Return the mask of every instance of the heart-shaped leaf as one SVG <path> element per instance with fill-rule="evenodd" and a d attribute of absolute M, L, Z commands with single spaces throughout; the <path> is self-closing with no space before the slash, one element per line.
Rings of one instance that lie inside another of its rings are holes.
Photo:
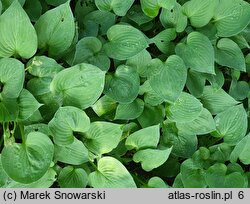
<path fill-rule="evenodd" d="M 249 158 L 250 152 L 250 134 L 249 134 L 243 138 L 235 147 L 230 156 L 230 161 L 234 163 L 236 163 L 238 158 L 243 164 L 247 165 L 250 164 L 250 156 Z"/>
<path fill-rule="evenodd" d="M 122 134 L 122 130 L 120 125 L 107 122 L 92 122 L 89 129 L 85 134 L 85 139 L 84 143 L 88 149 L 88 150 L 97 155 L 99 155 L 107 153 L 113 150 L 119 143 L 121 139 Z"/>
<path fill-rule="evenodd" d="M 202 109 L 202 110 L 198 117 L 192 121 L 188 121 L 184 123 L 177 123 L 177 128 L 182 130 L 186 132 L 187 133 L 198 135 L 202 135 L 210 133 L 216 130 L 215 122 L 211 114 L 207 109 L 203 108 Z"/>
<path fill-rule="evenodd" d="M 188 68 L 192 68 L 191 69 L 199 72 L 206 73 L 215 74 L 214 65 L 214 50 L 212 45 L 209 39 L 204 35 L 198 32 L 191 32 L 187 37 L 186 42 L 184 43 L 180 43 L 176 46 L 175 50 L 177 54 L 178 55 L 183 59 Z"/>
<path fill-rule="evenodd" d="M 187 159 L 182 163 L 180 171 L 181 175 L 181 180 L 185 188 L 203 188 L 207 187 L 207 185 L 205 181 L 205 172 L 201 165 L 197 162 L 196 162 L 192 159 Z"/>
<path fill-rule="evenodd" d="M 197 27 L 202 27 L 209 23 L 209 22 L 212 18 L 214 15 L 215 10 L 217 7 L 219 3 L 219 0 L 208 0 L 204 1 L 196 0 L 190 0 L 192 1 L 187 1 L 183 6 L 183 11 L 187 16 L 190 20 L 192 26 Z"/>
<path fill-rule="evenodd" d="M 234 145 L 236 144 L 246 135 L 248 123 L 247 120 L 247 114 L 242 104 L 236 106 L 234 106 L 220 113 L 215 117 L 216 127 L 217 130 L 213 135 L 217 137 L 221 137 L 224 138 L 224 142 Z"/>
<path fill-rule="evenodd" d="M 122 104 L 126 104 L 131 103 L 135 100 L 138 95 L 139 92 L 140 80 L 138 73 L 131 67 L 124 65 L 120 65 L 116 70 L 115 74 L 113 75 L 108 75 L 106 79 L 106 83 L 104 93 L 105 91 L 105 94 Z"/>
<path fill-rule="evenodd" d="M 19 114 L 18 119 L 21 120 L 25 120 L 27 119 L 35 113 L 42 105 L 43 104 L 40 104 L 28 90 L 24 89 L 21 92 L 19 97 L 18 98 Z"/>
<path fill-rule="evenodd" d="M 217 46 L 215 50 L 215 61 L 220 65 L 225 66 L 241 71 L 246 71 L 246 66 L 244 56 L 239 46 L 232 40 L 228 38 L 223 38 L 218 41 Z"/>
<path fill-rule="evenodd" d="M 62 145 L 64 146 L 56 145 L 55 146 L 55 159 L 58 161 L 68 164 L 75 165 L 79 165 L 89 161 L 88 153 L 88 149 L 84 146 L 83 142 L 74 138 L 74 142 L 68 145 Z"/>
<path fill-rule="evenodd" d="M 25 73 L 24 72 L 24 65 L 19 61 L 15 59 L 11 58 L 2 58 L 4 59 L 0 59 L 0 98 L 17 98 L 23 88 L 24 78 Z"/>
<path fill-rule="evenodd" d="M 12 180 L 8 182 L 6 186 L 3 187 L 8 188 L 47 188 L 51 187 L 56 180 L 56 175 L 57 175 L 53 168 L 49 168 L 49 170 L 45 173 L 43 177 L 36 181 L 31 183 L 26 184 L 17 182 Z"/>
<path fill-rule="evenodd" d="M 121 16 L 125 16 L 127 12 L 130 8 L 134 2 L 134 0 L 125 0 L 127 1 L 121 0 L 95 0 L 95 3 L 98 9 L 104 11 L 109 11 L 113 10 L 116 15 Z"/>
<path fill-rule="evenodd" d="M 105 95 L 99 99 L 93 106 L 92 104 L 92 108 L 96 114 L 100 117 L 113 111 L 117 108 L 117 102 L 113 99 L 109 97 L 106 95 Z"/>
<path fill-rule="evenodd" d="M 167 122 L 165 122 L 163 128 L 163 133 L 162 140 L 163 144 L 169 146 L 173 146 L 172 151 L 171 153 L 174 155 L 179 156 L 177 157 L 187 158 L 191 157 L 197 149 L 198 141 L 198 140 L 195 134 L 194 133 L 186 132 L 184 128 L 184 130 L 180 129 L 177 129 L 175 123 Z"/>
<path fill-rule="evenodd" d="M 50 89 L 53 94 L 62 99 L 63 105 L 75 106 L 80 108 L 85 109 L 89 107 L 96 102 L 102 93 L 104 88 L 105 72 L 102 71 L 97 67 L 93 65 L 83 63 L 64 70 L 58 73 L 53 80 L 50 85 Z"/>
<path fill-rule="evenodd" d="M 23 58 L 29 58 L 33 56 L 36 52 L 37 48 L 37 35 L 35 30 L 28 16 L 19 3 L 18 0 L 15 0 L 11 5 L 0 17 L 0 57 L 20 56 Z"/>
<path fill-rule="evenodd" d="M 187 70 L 184 63 L 181 58 L 175 55 L 171 55 L 167 60 L 161 67 L 160 71 L 155 73 L 150 79 L 150 84 L 153 90 L 164 99 L 168 102 L 172 103 L 177 100 L 183 89 L 184 88 L 187 76 Z"/>
<path fill-rule="evenodd" d="M 124 60 L 129 58 L 132 57 L 140 52 L 148 46 L 147 40 L 146 39 L 142 32 L 133 27 L 129 25 L 114 25 L 108 30 L 107 35 L 109 42 L 105 44 L 104 45 L 104 49 L 107 55 L 112 58 L 120 60 Z"/>
<path fill-rule="evenodd" d="M 201 101 L 204 107 L 206 108 L 214 115 L 218 113 L 222 112 L 235 105 L 239 103 L 234 99 L 221 88 L 217 88 L 212 86 L 205 86 L 204 91 L 201 97 Z"/>
<path fill-rule="evenodd" d="M 151 188 L 168 188 L 169 186 L 159 177 L 152 177 L 148 182 L 148 187 Z"/>
<path fill-rule="evenodd" d="M 137 149 L 148 148 L 156 148 L 158 144 L 160 136 L 160 130 L 159 125 L 155 125 L 150 127 L 144 128 L 133 133 L 127 137 L 125 144 L 128 150 L 134 149 L 139 150 Z"/>
<path fill-rule="evenodd" d="M 90 120 L 88 116 L 87 116 L 85 112 L 75 107 L 67 106 L 65 107 L 60 107 L 55 114 L 53 119 L 49 122 L 48 126 L 51 133 L 53 137 L 54 142 L 59 145 L 68 145 L 73 143 L 75 139 L 73 133 L 76 132 L 84 133 L 85 132 L 89 129 L 90 124 Z"/>
<path fill-rule="evenodd" d="M 27 64 L 27 68 L 26 68 L 31 75 L 41 78 L 42 77 L 53 77 L 59 72 L 63 70 L 63 67 L 59 64 L 53 59 L 45 56 L 36 56 L 30 60 Z"/>
<path fill-rule="evenodd" d="M 193 96 L 185 92 L 182 92 L 178 99 L 172 104 L 171 104 L 166 108 L 167 116 L 171 121 L 178 122 L 180 123 L 192 121 L 198 117 L 202 111 L 202 105 L 200 101 Z"/>
<path fill-rule="evenodd" d="M 69 5 L 70 1 L 66 1 L 68 2 L 48 11 L 41 16 L 36 23 L 35 26 L 38 36 L 38 45 L 40 49 L 48 50 L 49 56 L 58 56 L 69 48 L 73 40 L 75 33 L 75 27 L 74 18 Z"/>
<path fill-rule="evenodd" d="M 94 172 L 90 173 L 89 177 L 90 185 L 95 188 L 136 188 L 136 185 L 133 179 L 133 178 L 128 171 L 123 165 L 123 164 L 116 159 L 112 157 L 102 157 L 98 162 L 98 170 Z"/>
<path fill-rule="evenodd" d="M 167 160 L 172 150 L 172 147 L 164 150 L 152 149 L 148 149 L 140 150 L 134 154 L 133 159 L 133 161 L 138 162 L 136 163 L 141 162 L 142 168 L 146 171 L 151 171 L 151 170 L 160 166 Z"/>
<path fill-rule="evenodd" d="M 71 166 L 66 166 L 68 167 L 63 168 L 60 173 L 58 179 L 59 184 L 61 188 L 84 188 L 87 186 L 88 180 L 88 176 L 84 169 L 79 168 L 75 168 Z"/>
<path fill-rule="evenodd" d="M 158 15 L 160 8 L 162 8 L 169 9 L 169 10 L 173 8 L 176 2 L 176 0 L 167 0 L 169 1 L 161 0 L 153 0 L 155 1 L 147 0 L 140 0 L 141 6 L 144 13 L 150 17 L 156 17 Z"/>
<path fill-rule="evenodd" d="M 1 158 L 3 167 L 8 176 L 15 181 L 22 183 L 31 183 L 41 178 L 47 171 L 52 161 L 54 153 L 54 148 L 53 144 L 47 135 L 37 132 L 33 132 L 28 134 L 25 141 L 21 144 L 16 143 L 10 144 L 4 147 Z"/>
<path fill-rule="evenodd" d="M 170 28 L 170 29 L 163 30 L 163 31 L 158 34 L 153 38 L 151 39 L 154 44 L 155 42 L 155 44 L 161 52 L 166 53 L 168 53 L 170 45 L 170 41 L 174 40 L 176 38 L 176 34 L 175 29 Z"/>
<path fill-rule="evenodd" d="M 106 71 L 109 69 L 110 65 L 110 61 L 106 54 L 102 52 L 102 43 L 98 38 L 94 37 L 85 37 L 78 42 L 76 46 L 76 50 L 74 55 L 73 64 L 77 64 L 85 62 L 85 63 L 89 63 L 101 68 L 102 70 Z"/>
<path fill-rule="evenodd" d="M 116 110 L 115 119 L 128 120 L 136 119 L 137 118 L 142 114 L 144 107 L 144 102 L 140 99 L 136 99 L 136 100 L 129 104 L 120 104 L 118 105 Z"/>
<path fill-rule="evenodd" d="M 250 20 L 250 5 L 247 1 L 239 0 L 220 0 L 219 4 L 215 12 L 214 18 L 214 22 L 216 27 L 218 31 L 218 36 L 223 37 L 230 37 L 239 33 L 240 32 L 249 24 Z"/>
<path fill-rule="evenodd" d="M 163 8 L 160 15 L 160 20 L 162 24 L 165 28 L 166 28 L 170 27 L 168 26 L 175 27 L 176 32 L 183 32 L 185 29 L 187 25 L 187 16 L 183 14 L 182 10 L 182 6 L 178 3 L 176 2 L 173 8 L 171 9 L 165 9 Z"/>

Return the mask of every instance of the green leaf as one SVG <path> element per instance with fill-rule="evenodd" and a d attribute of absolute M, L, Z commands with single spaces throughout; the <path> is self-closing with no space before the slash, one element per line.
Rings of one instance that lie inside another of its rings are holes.
<path fill-rule="evenodd" d="M 97 155 L 99 155 L 111 152 L 113 149 L 117 147 L 121 139 L 122 133 L 121 125 L 108 122 L 92 122 L 89 129 L 84 135 L 84 143 L 88 149 L 88 150 Z"/>
<path fill-rule="evenodd" d="M 149 0 L 140 0 L 141 6 L 144 13 L 150 17 L 156 17 L 158 14 L 161 7 L 168 9 L 172 9 L 174 6 L 176 2 L 176 0 L 170 0 L 166 1 L 162 0 L 157 0 L 153 1 Z"/>
<path fill-rule="evenodd" d="M 45 0 L 47 4 L 54 6 L 59 6 L 59 5 L 64 3 L 68 1 L 69 0 Z"/>
<path fill-rule="evenodd" d="M 75 168 L 71 166 L 65 166 L 61 171 L 58 178 L 58 182 L 61 188 L 84 188 L 87 186 L 88 180 L 88 176 L 84 169 L 79 168 Z"/>
<path fill-rule="evenodd" d="M 102 11 L 109 11 L 113 10 L 116 15 L 121 16 L 125 16 L 127 12 L 130 8 L 134 2 L 134 0 L 125 0 L 127 1 L 119 0 L 95 0 L 95 3 L 98 9 Z"/>
<path fill-rule="evenodd" d="M 225 164 L 217 163 L 212 166 L 210 166 L 206 172 L 205 177 L 206 182 L 210 188 L 221 188 L 225 187 L 225 181 L 227 169 L 227 166 Z"/>
<path fill-rule="evenodd" d="M 247 98 L 248 94 L 250 90 L 250 88 L 249 84 L 245 81 L 240 81 L 232 80 L 230 88 L 229 93 L 234 99 L 239 100 L 245 100 L 243 99 Z"/>
<path fill-rule="evenodd" d="M 214 136 L 224 138 L 224 142 L 233 145 L 237 144 L 242 138 L 246 135 L 248 122 L 247 118 L 247 114 L 242 104 L 235 106 L 229 108 L 223 112 L 219 113 L 215 118 L 216 126 L 217 131 L 213 134 Z"/>
<path fill-rule="evenodd" d="M 241 0 L 220 0 L 220 2 L 215 12 L 215 14 L 213 18 L 218 31 L 218 36 L 223 37 L 230 37 L 235 35 L 242 31 L 249 23 L 250 21 L 250 5 L 248 2 Z"/>
<path fill-rule="evenodd" d="M 187 2 L 183 5 L 183 11 L 188 18 L 190 19 L 191 25 L 198 28 L 207 25 L 214 15 L 215 10 L 218 6 L 219 2 L 219 0 L 208 0 L 204 1 L 196 0 L 192 0 Z"/>
<path fill-rule="evenodd" d="M 142 113 L 144 109 L 144 104 L 143 100 L 139 99 L 136 99 L 136 100 L 129 104 L 120 104 L 118 105 L 116 110 L 115 119 L 126 120 L 132 120 L 138 118 Z"/>
<path fill-rule="evenodd" d="M 12 180 L 5 186 L 3 187 L 8 188 L 47 188 L 51 187 L 56 180 L 56 172 L 52 169 L 54 168 L 49 168 L 47 172 L 45 173 L 43 177 L 36 181 L 31 183 L 26 184 L 22 183 L 19 183 Z"/>
<path fill-rule="evenodd" d="M 225 92 L 222 88 L 218 88 L 211 86 L 205 86 L 203 94 L 201 97 L 201 101 L 204 107 L 207 109 L 214 115 L 224 111 L 233 106 L 237 104 L 238 104 L 238 102 Z"/>
<path fill-rule="evenodd" d="M 68 164 L 75 165 L 79 165 L 87 162 L 88 161 L 89 161 L 88 153 L 88 149 L 84 146 L 83 142 L 75 138 L 74 137 L 74 142 L 68 145 L 64 145 L 60 146 L 61 145 L 55 145 L 55 159 L 58 161 Z"/>
<path fill-rule="evenodd" d="M 36 123 L 34 124 L 25 126 L 24 129 L 24 134 L 27 135 L 32 132 L 37 132 L 37 131 L 42 133 L 46 135 L 49 135 L 49 131 L 48 126 L 47 124 L 40 123 Z"/>
<path fill-rule="evenodd" d="M 164 107 L 162 105 L 156 106 L 154 107 L 147 104 L 145 104 L 144 110 L 142 114 L 141 114 L 139 118 L 137 118 L 138 121 L 142 127 L 143 128 L 159 124 L 159 123 L 163 122 L 164 118 L 165 118 L 165 114 Z"/>
<path fill-rule="evenodd" d="M 105 95 L 99 99 L 95 104 L 91 106 L 95 113 L 100 117 L 109 113 L 113 111 L 117 108 L 117 102 L 113 99 L 109 97 L 106 95 Z"/>
<path fill-rule="evenodd" d="M 202 135 L 210 133 L 216 130 L 215 122 L 211 114 L 207 109 L 203 108 L 202 109 L 202 110 L 198 117 L 192 121 L 188 121 L 184 123 L 178 123 L 176 124 L 178 129 L 180 129 L 186 132 L 186 133 L 198 135 Z"/>
<path fill-rule="evenodd" d="M 63 105 L 70 105 L 78 107 L 82 109 L 86 109 L 96 102 L 99 97 L 100 97 L 102 92 L 104 88 L 105 72 L 102 71 L 97 67 L 93 65 L 89 64 L 82 63 L 74 66 L 70 68 L 64 70 L 58 73 L 53 80 L 50 85 L 50 89 L 53 94 L 58 96 L 63 101 Z"/>
<path fill-rule="evenodd" d="M 113 74 L 115 75 L 109 75 L 106 77 L 106 81 L 104 93 L 118 102 L 122 104 L 126 104 L 131 103 L 137 98 L 139 92 L 140 80 L 138 73 L 131 67 L 125 65 L 121 65 L 115 70 L 117 71 Z"/>
<path fill-rule="evenodd" d="M 173 186 L 175 188 L 184 188 L 184 186 L 181 177 L 182 179 L 182 176 L 180 172 L 176 177 L 174 181 Z"/>
<path fill-rule="evenodd" d="M 246 165 L 250 164 L 250 159 L 249 155 L 250 151 L 250 134 L 249 134 L 243 138 L 235 147 L 230 156 L 230 161 L 236 163 L 238 159 L 244 164 Z"/>
<path fill-rule="evenodd" d="M 176 46 L 175 50 L 177 54 L 178 55 L 183 59 L 188 68 L 192 68 L 191 69 L 199 72 L 206 73 L 215 74 L 214 67 L 214 50 L 212 45 L 209 39 L 204 35 L 198 32 L 191 32 L 187 37 L 187 38 L 184 43 L 180 43 Z"/>
<path fill-rule="evenodd" d="M 204 76 L 206 80 L 207 79 L 211 85 L 215 88 L 217 87 L 218 88 L 222 88 L 225 82 L 225 78 L 223 73 L 222 70 L 216 67 L 215 72 L 216 75 L 210 74 L 203 74 L 203 78 Z"/>
<path fill-rule="evenodd" d="M 20 94 L 20 95 L 17 100 L 18 102 L 19 110 L 19 114 L 18 119 L 21 120 L 25 120 L 32 116 L 38 109 L 38 108 L 42 106 L 42 104 L 40 104 L 28 90 L 24 89 L 23 89 Z"/>
<path fill-rule="evenodd" d="M 91 186 L 95 188 L 136 188 L 136 185 L 133 179 L 133 178 L 128 171 L 123 165 L 123 164 L 114 158 L 110 157 L 102 157 L 98 162 L 98 170 L 94 172 L 90 173 L 89 177 L 90 185 Z"/>
<path fill-rule="evenodd" d="M 0 156 L 0 175 L 1 179 L 0 182 L 0 186 L 1 188 L 4 187 L 8 179 L 8 175 L 7 175 L 2 166 L 1 157 L 1 153 Z"/>
<path fill-rule="evenodd" d="M 151 188 L 169 188 L 169 186 L 159 177 L 155 177 L 157 176 L 150 178 L 150 180 L 148 182 L 148 187 Z"/>
<path fill-rule="evenodd" d="M 53 59 L 45 56 L 36 56 L 30 60 L 27 64 L 27 68 L 26 68 L 31 75 L 41 78 L 42 77 L 53 77 L 59 72 L 63 70 L 63 67 L 59 64 Z"/>
<path fill-rule="evenodd" d="M 16 0 L 1 0 L 2 4 L 3 10 L 6 10 L 9 6 L 10 8 L 10 5 Z M 18 0 L 19 4 L 22 6 L 25 4 L 26 0 Z"/>
<path fill-rule="evenodd" d="M 101 68 L 102 70 L 106 71 L 109 69 L 110 65 L 110 61 L 108 57 L 103 53 L 101 52 L 102 48 L 102 43 L 98 38 L 94 37 L 86 37 L 77 42 L 76 49 L 76 50 L 73 61 L 73 64 L 76 64 L 83 63 L 83 62 L 91 64 Z"/>
<path fill-rule="evenodd" d="M 147 48 L 148 44 L 146 39 L 142 32 L 133 27 L 129 25 L 114 25 L 108 30 L 107 35 L 109 42 L 105 44 L 104 45 L 104 49 L 107 55 L 112 58 L 120 60 L 124 60 L 129 58 L 132 57 L 140 52 L 144 49 Z"/>
<path fill-rule="evenodd" d="M 177 32 L 179 33 L 184 31 L 187 25 L 187 17 L 183 14 L 182 10 L 182 6 L 178 3 L 176 2 L 173 8 L 171 9 L 165 9 L 163 8 L 160 15 L 160 20 L 162 24 L 165 28 L 172 27 L 174 27 L 176 31 Z"/>
<path fill-rule="evenodd" d="M 68 2 L 48 11 L 41 16 L 36 23 L 35 26 L 38 36 L 38 46 L 39 48 L 44 50 L 48 50 L 49 57 L 50 56 L 58 56 L 69 48 L 73 40 L 75 33 L 75 27 L 74 18 L 69 5 L 70 1 L 66 1 Z"/>
<path fill-rule="evenodd" d="M 183 89 L 184 88 L 187 76 L 187 71 L 185 65 L 180 57 L 179 57 L 175 55 L 171 55 L 167 60 L 161 67 L 159 72 L 156 72 L 149 80 L 152 89 L 166 101 L 172 103 L 177 100 Z"/>
<path fill-rule="evenodd" d="M 215 161 L 223 163 L 229 160 L 230 155 L 232 151 L 232 146 L 228 145 L 230 144 L 224 143 L 219 143 L 221 144 L 214 145 L 209 147 L 210 155 L 210 159 Z"/>
<path fill-rule="evenodd" d="M 139 94 L 143 94 L 142 93 L 144 94 L 144 99 L 145 103 L 152 106 L 156 106 L 159 105 L 164 102 L 164 99 L 155 92 L 152 88 L 148 79 L 140 88 L 141 88 L 140 91 L 143 92 Z"/>
<path fill-rule="evenodd" d="M 18 117 L 19 111 L 19 107 L 16 99 L 2 98 L 4 99 L 0 99 L 0 122 L 8 122 L 15 121 Z"/>
<path fill-rule="evenodd" d="M 22 89 L 23 89 L 23 85 L 25 76 L 24 69 L 24 65 L 19 61 L 15 59 L 11 58 L 4 58 L 0 60 L 0 99 L 5 98 L 18 98 L 19 94 L 20 94 Z"/>
<path fill-rule="evenodd" d="M 133 5 L 129 11 L 128 11 L 126 16 L 131 20 L 135 22 L 136 24 L 140 26 L 149 22 L 152 21 L 152 18 L 151 18 L 143 13 L 143 12 L 140 5 L 135 5 L 137 4 Z"/>
<path fill-rule="evenodd" d="M 60 145 L 68 145 L 73 143 L 75 139 L 74 136 L 74 132 L 78 132 L 82 133 L 87 132 L 90 126 L 90 120 L 88 116 L 87 116 L 85 112 L 75 107 L 69 106 L 65 106 L 67 107 L 60 107 L 55 114 L 53 119 L 49 122 L 48 126 L 51 133 L 53 137 L 55 144 Z"/>
<path fill-rule="evenodd" d="M 205 86 L 206 80 L 206 79 L 203 75 L 203 74 L 196 71 L 193 71 L 190 69 L 189 68 L 187 78 L 186 85 L 189 91 L 192 95 L 196 97 L 200 97 L 202 94 Z"/>
<path fill-rule="evenodd" d="M 246 188 L 248 185 L 248 181 L 246 176 L 242 175 L 242 173 L 238 172 L 234 172 L 226 176 L 225 183 L 224 187 L 227 188 Z"/>
<path fill-rule="evenodd" d="M 30 58 L 36 53 L 37 47 L 37 37 L 36 32 L 28 16 L 23 9 L 17 0 L 15 0 L 11 5 L 0 17 L 0 57 L 19 56 L 23 58 Z"/>
<path fill-rule="evenodd" d="M 203 169 L 200 164 L 196 163 L 191 159 L 187 159 L 182 163 L 180 172 L 181 174 L 181 179 L 184 186 L 184 188 L 206 188 L 207 186 L 207 185 L 205 181 L 205 172 Z"/>
<path fill-rule="evenodd" d="M 53 144 L 47 135 L 37 132 L 33 132 L 28 134 L 25 141 L 21 144 L 16 143 L 10 144 L 4 147 L 2 151 L 2 156 L 1 158 L 3 167 L 8 176 L 15 181 L 22 183 L 31 183 L 39 179 L 46 173 L 49 168 L 50 164 L 52 161 L 54 152 L 54 148 Z"/>
<path fill-rule="evenodd" d="M 91 32 L 92 31 L 94 26 L 99 26 L 96 28 L 97 30 L 96 36 L 99 32 L 100 35 L 106 35 L 109 28 L 115 24 L 116 20 L 116 15 L 110 12 L 101 11 L 99 10 L 94 10 L 96 11 L 91 12 L 88 14 L 83 18 L 84 22 L 83 23 L 86 27 L 87 30 L 88 28 Z M 82 13 L 81 15 L 81 19 L 82 17 L 86 13 Z M 94 36 L 92 35 L 86 35 L 89 36 Z M 88 5 L 90 5 L 89 2 Z M 95 6 L 94 9 L 96 9 Z"/>
<path fill-rule="evenodd" d="M 197 149 L 197 147 L 198 141 L 196 136 L 194 133 L 186 132 L 185 129 L 183 131 L 182 129 L 178 130 L 175 124 L 176 123 L 164 122 L 162 140 L 162 142 L 164 146 L 173 146 L 172 151 L 171 153 L 179 157 L 188 158 L 192 156 Z"/>
<path fill-rule="evenodd" d="M 174 40 L 176 38 L 176 34 L 175 29 L 169 28 L 171 29 L 166 29 L 157 34 L 157 35 L 150 40 L 157 46 L 160 51 L 166 54 L 169 50 L 170 45 L 170 41 Z"/>
<path fill-rule="evenodd" d="M 145 128 L 141 129 L 133 133 L 127 137 L 125 144 L 128 150 L 134 149 L 139 150 L 137 149 L 150 148 L 156 148 L 159 142 L 160 134 L 160 129 L 159 125 L 154 125 L 156 126 L 152 126 Z"/>
<path fill-rule="evenodd" d="M 181 123 L 188 122 L 192 121 L 198 117 L 202 111 L 202 105 L 200 101 L 193 96 L 185 92 L 182 92 L 178 99 L 172 104 L 168 105 L 166 109 L 167 117 L 172 121 Z"/>
<path fill-rule="evenodd" d="M 173 147 L 162 150 L 156 149 L 148 149 L 140 150 L 134 154 L 133 159 L 133 161 L 137 163 L 140 162 L 143 170 L 147 171 L 147 172 L 162 165 L 168 158 L 172 150 L 172 148 Z"/>
<path fill-rule="evenodd" d="M 145 49 L 141 51 L 141 52 L 134 56 L 130 58 L 126 61 L 126 65 L 133 67 L 138 72 L 141 77 L 146 77 L 147 75 L 147 71 L 148 65 L 152 59 L 152 58 L 149 52 Z"/>
<path fill-rule="evenodd" d="M 42 6 L 39 0 L 25 0 L 25 3 L 23 7 L 26 12 L 28 15 L 31 21 L 34 22 L 38 20 L 42 13 Z"/>
<path fill-rule="evenodd" d="M 223 38 L 218 41 L 217 46 L 215 49 L 215 60 L 219 65 L 226 66 L 232 68 L 236 70 L 242 71 L 246 71 L 246 66 L 244 56 L 241 50 L 237 44 L 233 41 L 231 39 L 225 38 Z"/>

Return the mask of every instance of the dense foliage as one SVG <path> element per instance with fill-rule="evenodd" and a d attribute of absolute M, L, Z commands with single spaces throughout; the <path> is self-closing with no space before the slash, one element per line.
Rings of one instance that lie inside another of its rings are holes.
<path fill-rule="evenodd" d="M 250 135 L 249 131 L 250 95 L 249 81 L 250 69 L 250 3 L 245 0 L 61 0 L 0 0 L 0 177 L 0 187 L 112 187 L 250 187 Z"/>

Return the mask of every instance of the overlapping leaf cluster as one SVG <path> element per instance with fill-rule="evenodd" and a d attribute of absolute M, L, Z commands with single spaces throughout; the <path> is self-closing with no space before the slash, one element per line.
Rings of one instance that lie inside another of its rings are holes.
<path fill-rule="evenodd" d="M 250 135 L 249 130 L 250 90 L 249 86 L 250 64 L 250 1 L 241 0 L 75 0 L 0 0 L 0 177 L 0 187 L 129 187 L 250 187 Z"/>

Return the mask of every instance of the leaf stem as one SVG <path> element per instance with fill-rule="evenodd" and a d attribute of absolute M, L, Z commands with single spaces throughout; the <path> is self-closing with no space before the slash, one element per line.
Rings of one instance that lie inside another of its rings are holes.
<path fill-rule="evenodd" d="M 92 167 L 97 171 L 99 171 L 96 165 L 91 161 L 89 161 Z"/>
<path fill-rule="evenodd" d="M 147 187 L 148 185 L 143 181 L 135 174 L 132 174 L 132 176 L 135 180 L 136 181 L 142 185 L 143 187 Z"/>
<path fill-rule="evenodd" d="M 24 126 L 21 124 L 18 125 L 20 130 L 22 141 L 24 144 L 26 142 L 26 138 L 24 132 Z"/>

